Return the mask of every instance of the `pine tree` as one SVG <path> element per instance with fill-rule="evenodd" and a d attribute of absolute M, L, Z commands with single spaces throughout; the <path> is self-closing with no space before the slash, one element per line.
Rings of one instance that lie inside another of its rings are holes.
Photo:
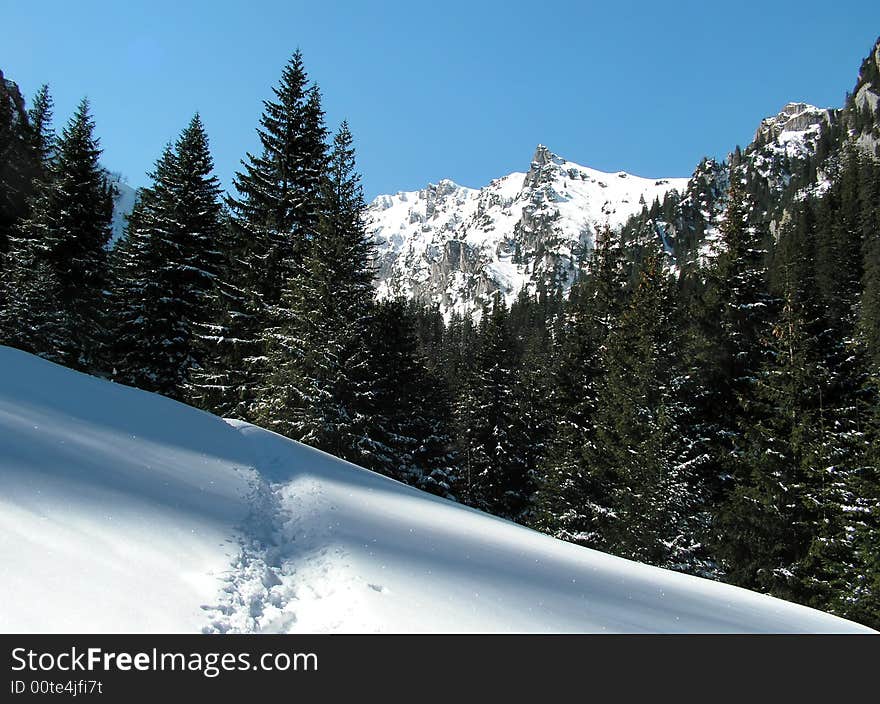
<path fill-rule="evenodd" d="M 804 566 L 808 604 L 868 623 L 878 623 L 880 592 L 877 588 L 877 550 L 878 520 L 877 504 L 880 493 L 876 447 L 880 442 L 877 432 L 878 383 L 876 349 L 872 343 L 873 304 L 872 247 L 880 221 L 877 202 L 880 195 L 880 170 L 874 160 L 845 151 L 836 184 L 817 201 L 816 239 L 825 244 L 816 255 L 816 270 L 834 284 L 817 285 L 821 318 L 817 327 L 821 362 L 829 380 L 823 394 L 828 442 L 834 461 L 824 476 L 835 476 L 837 491 L 823 500 L 823 523 Z M 838 265 L 830 267 L 827 257 Z"/>
<path fill-rule="evenodd" d="M 607 370 L 602 355 L 602 349 L 622 309 L 626 286 L 623 255 L 619 241 L 608 227 L 598 233 L 586 276 L 572 288 L 564 324 L 557 337 L 554 354 L 556 371 L 554 387 L 559 390 L 554 415 L 558 420 L 540 470 L 541 479 L 533 525 L 559 538 L 587 546 L 600 544 L 592 506 L 604 490 L 592 480 L 591 468 L 585 464 L 585 452 L 592 443 L 598 388 Z"/>
<path fill-rule="evenodd" d="M 880 628 L 880 369 L 875 366 L 865 385 L 865 402 L 866 407 L 863 443 L 858 466 L 852 476 L 850 495 L 855 499 L 844 507 L 849 522 L 843 528 L 851 546 L 850 558 L 844 566 L 845 570 L 836 570 L 844 577 L 836 582 L 829 610 L 875 628 Z"/>
<path fill-rule="evenodd" d="M 831 607 L 835 612 L 880 629 L 880 162 L 866 158 L 861 162 L 859 223 L 861 228 L 862 276 L 856 344 L 862 352 L 865 373 L 861 380 L 857 401 L 863 435 L 857 468 L 853 475 L 851 494 L 854 499 L 847 508 L 846 516 L 852 518 L 846 532 L 851 539 L 853 555 L 847 566 L 845 583 L 838 585 Z"/>
<path fill-rule="evenodd" d="M 224 267 L 217 285 L 213 320 L 204 330 L 204 342 L 209 353 L 192 379 L 189 395 L 194 402 L 207 409 L 226 416 L 254 420 L 258 396 L 265 395 L 269 370 L 266 366 L 268 332 L 277 331 L 286 323 L 277 316 L 284 314 L 283 291 L 288 288 L 288 280 L 305 266 L 304 258 L 319 222 L 326 161 L 325 129 L 318 87 L 310 86 L 300 51 L 296 51 L 282 72 L 278 86 L 273 88 L 274 100 L 265 100 L 258 133 L 263 151 L 258 155 L 248 154 L 242 170 L 235 175 L 234 184 L 238 195 L 227 200 L 231 213 L 228 230 L 223 239 Z"/>
<path fill-rule="evenodd" d="M 361 457 L 370 378 L 364 337 L 370 322 L 372 296 L 372 242 L 366 231 L 363 198 L 350 131 L 344 122 L 336 135 L 322 187 L 321 208 L 316 228 L 299 263 L 288 258 L 289 276 L 273 314 L 280 323 L 264 332 L 270 373 L 255 406 L 257 417 L 279 432 L 354 462 Z"/>
<path fill-rule="evenodd" d="M 48 86 L 44 84 L 35 95 L 31 106 L 28 112 L 30 150 L 34 157 L 38 170 L 37 178 L 44 178 L 48 173 L 55 149 L 56 137 L 52 124 L 54 102 L 49 92 Z"/>
<path fill-rule="evenodd" d="M 816 283 L 827 312 L 827 318 L 838 338 L 851 335 L 856 313 L 854 303 L 859 291 L 862 272 L 860 213 L 861 209 L 860 186 L 860 169 L 862 159 L 859 153 L 846 149 L 841 156 L 842 167 L 838 176 L 817 213 L 817 228 L 822 234 L 816 241 Z"/>
<path fill-rule="evenodd" d="M 752 350 L 759 366 L 738 391 L 738 442 L 731 466 L 736 468 L 729 498 L 719 516 L 718 529 L 724 536 L 721 548 L 729 581 L 845 615 L 855 609 L 851 595 L 864 590 L 866 573 L 855 536 L 864 535 L 870 508 L 864 478 L 872 473 L 864 466 L 865 423 L 860 410 L 864 403 L 862 356 L 851 335 L 856 304 L 851 287 L 845 283 L 854 268 L 838 251 L 841 241 L 828 224 L 845 222 L 834 215 L 856 192 L 842 199 L 834 190 L 816 204 L 808 201 L 795 204 L 783 219 L 768 278 L 783 307 L 777 312 L 772 311 Z"/>
<path fill-rule="evenodd" d="M 823 387 L 827 382 L 811 355 L 802 311 L 789 286 L 779 320 L 765 341 L 769 355 L 755 377 L 755 385 L 745 402 L 750 424 L 745 429 L 739 456 L 740 470 L 721 524 L 726 529 L 727 578 L 736 583 L 790 598 L 798 598 L 797 581 L 802 577 L 800 564 L 807 552 L 819 517 L 814 513 L 818 505 L 808 499 L 815 473 L 824 472 L 831 461 L 818 455 L 823 444 L 820 436 L 824 425 L 820 400 Z"/>
<path fill-rule="evenodd" d="M 245 231 L 253 242 L 259 265 L 255 282 L 264 302 L 271 306 L 278 302 L 291 265 L 300 261 L 318 225 L 323 174 L 326 166 L 326 132 L 318 87 L 309 85 L 301 54 L 298 49 L 283 70 L 279 86 L 273 89 L 275 100 L 265 100 L 258 133 L 263 150 L 260 156 L 248 154 L 243 170 L 235 175 L 234 184 L 239 196 L 229 199 L 235 225 Z"/>
<path fill-rule="evenodd" d="M 728 350 L 726 361 L 733 385 L 748 384 L 750 374 L 756 369 L 757 341 L 764 329 L 771 309 L 771 303 L 767 288 L 767 252 L 763 233 L 756 227 L 749 224 L 750 201 L 743 189 L 741 179 L 732 171 L 727 210 L 720 231 L 724 250 L 714 267 L 714 284 L 719 288 L 720 318 L 722 331 Z"/>
<path fill-rule="evenodd" d="M 151 175 L 154 184 L 140 192 L 138 202 L 130 218 L 126 234 L 116 253 L 114 300 L 115 328 L 114 343 L 114 363 L 119 381 L 180 399 L 190 370 L 198 366 L 202 351 L 197 344 L 196 328 L 204 320 L 209 296 L 220 265 L 217 247 L 221 228 L 220 185 L 215 176 L 207 136 L 197 113 L 172 147 L 167 147 Z"/>
<path fill-rule="evenodd" d="M 687 376 L 679 360 L 680 328 L 670 284 L 658 253 L 646 258 L 641 268 L 638 285 L 602 352 L 607 371 L 598 387 L 594 425 L 594 440 L 583 449 L 584 464 L 594 491 L 590 504 L 600 545 L 618 555 L 657 565 L 702 572 L 699 538 L 702 501 L 698 467 L 706 458 L 702 447 L 689 439 L 690 410 Z"/>
<path fill-rule="evenodd" d="M 511 307 L 510 326 L 516 350 L 514 394 L 514 406 L 519 416 L 521 441 L 518 453 L 526 470 L 525 483 L 520 491 L 521 501 L 527 501 L 527 505 L 514 518 L 520 522 L 531 523 L 536 520 L 535 499 L 541 478 L 539 467 L 546 453 L 557 424 L 556 416 L 560 395 L 555 385 L 553 324 L 557 322 L 562 303 L 561 292 L 557 289 L 552 295 L 541 289 L 537 296 L 529 296 L 523 291 Z"/>
<path fill-rule="evenodd" d="M 861 183 L 861 210 L 859 214 L 859 221 L 861 232 L 861 258 L 863 262 L 859 314 L 859 333 L 864 342 L 870 359 L 875 369 L 880 369 L 880 164 L 871 160 L 865 159 L 862 164 Z"/>
<path fill-rule="evenodd" d="M 14 95 L 0 76 L 0 140 L 0 182 L 0 341 L 33 352 L 51 350 L 65 337 L 59 326 L 61 322 L 56 294 L 58 282 L 45 265 L 34 259 L 35 254 L 22 241 L 10 251 L 11 241 L 17 238 L 17 226 L 27 215 L 29 204 L 35 190 L 47 181 L 54 149 L 55 136 L 51 126 L 52 102 L 47 86 L 43 86 L 35 96 L 30 108 L 25 114 L 19 95 Z"/>
<path fill-rule="evenodd" d="M 369 404 L 367 409 L 366 432 L 361 444 L 364 466 L 441 496 L 453 497 L 456 480 L 449 425 L 450 403 L 441 382 L 430 369 L 419 349 L 411 312 L 402 300 L 377 302 L 367 334 L 367 348 L 369 363 Z"/>
<path fill-rule="evenodd" d="M 57 347 L 37 351 L 76 368 L 94 371 L 100 367 L 99 359 L 106 336 L 106 311 L 104 293 L 107 276 L 107 244 L 110 238 L 114 191 L 99 164 L 101 152 L 87 101 L 83 100 L 58 140 L 46 182 L 40 184 L 30 208 L 30 216 L 21 224 L 15 247 L 22 253 L 20 258 L 42 263 L 34 271 L 53 271 L 52 281 L 57 290 L 32 278 L 35 297 L 43 290 L 47 299 L 61 302 L 60 314 L 65 318 L 65 337 L 57 339 Z M 48 301 L 35 305 L 40 311 L 51 307 Z"/>
<path fill-rule="evenodd" d="M 52 362 L 65 363 L 67 359 L 64 352 L 73 336 L 57 276 L 54 270 L 44 258 L 39 257 L 35 247 L 29 245 L 28 241 L 17 240 L 6 258 L 6 266 L 0 278 L 0 343 L 42 356 Z"/>
<path fill-rule="evenodd" d="M 700 311 L 709 318 L 705 327 L 708 368 L 704 370 L 703 377 L 710 382 L 711 407 L 714 418 L 710 428 L 714 468 L 711 472 L 721 478 L 719 506 L 710 538 L 720 559 L 728 556 L 730 546 L 727 535 L 737 527 L 729 523 L 726 530 L 719 527 L 718 515 L 724 515 L 726 497 L 730 497 L 739 483 L 748 481 L 751 470 L 743 454 L 746 443 L 745 434 L 750 422 L 748 409 L 765 350 L 760 341 L 766 335 L 775 304 L 768 290 L 767 251 L 762 230 L 749 222 L 749 214 L 753 208 L 738 170 L 732 166 L 725 218 L 720 228 L 722 251 L 708 272 L 706 300 Z"/>
<path fill-rule="evenodd" d="M 456 418 L 463 476 L 462 496 L 466 502 L 494 514 L 510 518 L 518 517 L 529 504 L 529 474 L 522 455 L 525 437 L 516 401 L 516 377 L 514 365 L 513 343 L 508 326 L 508 311 L 500 295 L 496 293 L 491 308 L 483 312 L 478 335 L 478 345 L 473 365 L 456 402 Z"/>

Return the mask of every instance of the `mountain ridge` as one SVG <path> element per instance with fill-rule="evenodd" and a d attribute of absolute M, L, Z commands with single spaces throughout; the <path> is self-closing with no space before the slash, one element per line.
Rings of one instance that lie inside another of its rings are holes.
<path fill-rule="evenodd" d="M 379 196 L 369 205 L 367 216 L 379 251 L 377 286 L 380 297 L 404 296 L 438 307 L 445 315 L 477 312 L 497 291 L 510 303 L 520 290 L 562 285 L 565 290 L 576 279 L 600 227 L 618 228 L 646 204 L 687 183 L 687 178 L 644 178 L 623 171 L 604 172 L 564 159 L 539 143 L 527 171 L 507 174 L 478 189 L 466 188 L 446 179 L 420 190 Z"/>

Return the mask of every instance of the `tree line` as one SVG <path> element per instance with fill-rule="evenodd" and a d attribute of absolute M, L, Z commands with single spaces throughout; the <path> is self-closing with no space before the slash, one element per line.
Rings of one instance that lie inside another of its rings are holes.
<path fill-rule="evenodd" d="M 319 88 L 309 80 L 298 51 L 288 62 L 259 119 L 260 153 L 246 155 L 227 196 L 215 176 L 206 131 L 198 114 L 161 154 L 118 242 L 110 243 L 113 190 L 103 169 L 89 105 L 84 101 L 59 135 L 53 133 L 50 92 L 42 88 L 27 110 L 7 82 L 0 85 L 0 341 L 71 367 L 175 398 L 223 416 L 248 420 L 408 483 L 576 543 L 645 562 L 737 584 L 879 626 L 880 616 L 880 172 L 877 160 L 847 146 L 844 130 L 822 149 L 829 187 L 774 203 L 771 227 L 767 195 L 739 150 L 727 166 L 726 213 L 705 262 L 693 253 L 706 242 L 706 224 L 693 220 L 684 251 L 668 252 L 656 230 L 682 196 L 644 208 L 621 232 L 598 231 L 583 274 L 567 294 L 551 282 L 520 293 L 509 307 L 499 293 L 477 318 L 443 318 L 438 311 L 402 300 L 376 301 L 373 288 L 373 256 L 351 134 L 345 122 L 331 135 L 325 124 Z"/>
<path fill-rule="evenodd" d="M 140 190 L 122 238 L 110 241 L 114 190 L 100 162 L 101 150 L 89 104 L 84 100 L 58 135 L 52 130 L 52 97 L 44 86 L 27 110 L 13 83 L 0 81 L 0 150 L 5 158 L 0 184 L 0 341 L 70 367 L 181 400 L 223 416 L 252 421 L 362 465 L 443 495 L 451 495 L 453 468 L 448 406 L 419 346 L 413 322 L 400 301 L 376 302 L 373 293 L 373 244 L 366 230 L 365 209 L 351 133 L 345 122 L 332 135 L 326 127 L 319 88 L 309 80 L 300 52 L 294 53 L 264 106 L 258 128 L 260 152 L 245 155 L 231 195 L 224 195 L 214 171 L 206 130 L 198 113 L 162 152 L 149 176 L 150 185 Z"/>

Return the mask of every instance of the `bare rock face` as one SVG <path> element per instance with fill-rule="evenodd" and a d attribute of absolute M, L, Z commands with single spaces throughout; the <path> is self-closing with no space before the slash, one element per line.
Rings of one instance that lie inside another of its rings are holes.
<path fill-rule="evenodd" d="M 859 117 L 851 120 L 851 135 L 859 147 L 865 152 L 880 157 L 880 40 L 879 38 L 870 55 L 863 61 L 853 96 L 852 107 Z"/>
<path fill-rule="evenodd" d="M 543 145 L 538 145 L 526 171 L 508 174 L 475 191 L 446 180 L 417 192 L 380 196 L 368 207 L 372 232 L 379 250 L 379 268 L 376 284 L 380 297 L 402 296 L 438 307 L 445 316 L 478 314 L 498 291 L 510 304 L 521 290 L 560 289 L 565 293 L 584 270 L 598 230 L 606 226 L 616 231 L 633 215 L 674 189 L 680 193 L 679 214 L 656 224 L 657 235 L 670 252 L 685 223 L 695 223 L 702 246 L 696 256 L 701 261 L 711 258 L 723 212 L 729 175 L 727 164 L 705 160 L 690 179 L 646 179 L 623 172 L 604 173 L 563 159 Z M 792 167 L 812 155 L 823 132 L 836 118 L 834 112 L 801 103 L 789 103 L 779 114 L 763 120 L 745 156 L 750 171 L 766 181 L 770 190 L 781 191 L 789 185 Z"/>
<path fill-rule="evenodd" d="M 880 102 L 880 40 L 879 38 L 871 54 L 864 62 L 860 71 L 854 101 L 857 108 L 864 109 L 866 105 L 875 113 Z"/>
<path fill-rule="evenodd" d="M 127 183 L 122 175 L 117 172 L 107 172 L 108 183 L 114 188 L 114 209 L 112 223 L 112 231 L 111 244 L 123 236 L 127 223 L 127 219 L 134 207 L 137 196 L 137 190 Z"/>
<path fill-rule="evenodd" d="M 831 124 L 834 118 L 834 111 L 827 109 L 822 109 L 805 103 L 794 102 L 786 104 L 777 115 L 766 118 L 762 121 L 755 135 L 754 142 L 763 141 L 767 142 L 779 139 L 785 133 L 807 132 L 817 128 L 822 129 Z"/>
<path fill-rule="evenodd" d="M 26 121 L 26 111 L 25 102 L 18 86 L 15 82 L 5 78 L 1 69 L 0 71 L 0 84 L 3 87 L 2 94 L 5 99 L 9 101 L 12 113 L 15 119 L 22 121 Z"/>
<path fill-rule="evenodd" d="M 18 85 L 15 82 L 5 78 L 1 69 L 0 71 L 0 108 L 8 115 L 13 127 L 13 131 L 17 131 L 21 126 L 29 124 L 25 102 Z M 5 148 L 10 147 L 10 144 L 0 144 L 0 147 Z M 8 165 L 4 163 L 0 163 L 0 170 Z"/>
<path fill-rule="evenodd" d="M 800 172 L 819 150 L 821 141 L 840 120 L 840 110 L 820 108 L 801 102 L 787 103 L 779 114 L 763 119 L 756 133 L 754 142 L 745 151 L 745 169 L 750 179 L 760 178 L 766 182 L 766 190 L 779 196 L 790 187 L 793 177 Z"/>
<path fill-rule="evenodd" d="M 523 188 L 528 188 L 537 189 L 545 185 L 551 184 L 560 167 L 565 166 L 565 161 L 551 152 L 546 146 L 538 144 L 529 169 L 525 176 L 523 184 Z"/>

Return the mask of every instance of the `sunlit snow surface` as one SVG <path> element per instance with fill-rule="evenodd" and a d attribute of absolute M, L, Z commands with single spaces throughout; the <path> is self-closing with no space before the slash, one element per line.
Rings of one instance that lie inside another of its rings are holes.
<path fill-rule="evenodd" d="M 420 492 L 251 425 L 225 421 L 166 399 L 75 373 L 26 354 L 0 348 L 0 632 L 232 632 L 589 631 L 593 632 L 858 631 L 864 628 L 826 614 L 736 588 L 645 566 L 565 543 Z"/>
<path fill-rule="evenodd" d="M 566 277 L 565 289 L 573 280 L 584 256 L 592 249 L 596 232 L 605 226 L 617 229 L 632 215 L 673 189 L 684 192 L 688 178 L 643 178 L 622 172 L 606 173 L 565 160 L 539 145 L 528 172 L 515 172 L 494 180 L 477 191 L 446 179 L 420 190 L 379 196 L 368 206 L 369 229 L 378 246 L 379 273 L 377 287 L 380 296 L 391 297 L 400 295 L 436 304 L 447 317 L 452 313 L 472 314 L 498 290 L 509 304 L 524 287 L 532 290 L 557 265 Z M 519 247 L 519 261 L 513 256 Z M 464 262 L 457 254 L 464 250 Z"/>

